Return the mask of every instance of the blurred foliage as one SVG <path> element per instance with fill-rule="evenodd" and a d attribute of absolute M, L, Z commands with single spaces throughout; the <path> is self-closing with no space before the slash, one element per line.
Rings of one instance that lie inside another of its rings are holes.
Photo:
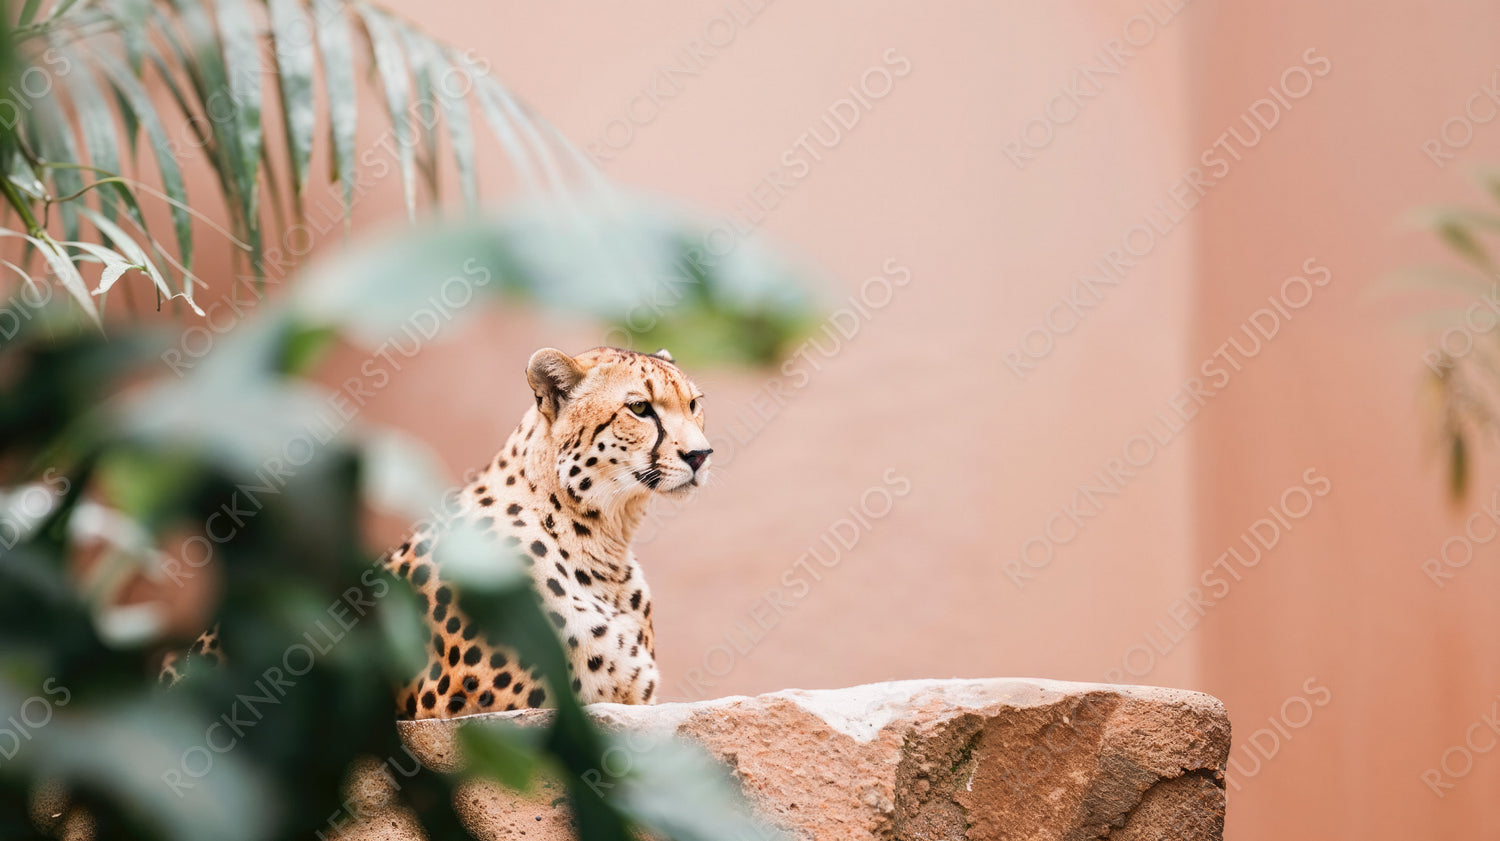
<path fill-rule="evenodd" d="M 810 296 L 808 272 L 793 267 L 726 222 L 704 218 L 660 200 L 601 190 L 584 199 L 567 202 L 532 202 L 509 209 L 498 222 L 513 256 L 517 277 L 533 278 L 532 293 L 546 306 L 575 309 L 582 300 L 594 314 L 617 326 L 612 343 L 648 350 L 670 346 L 675 357 L 687 365 L 720 361 L 766 364 L 778 360 L 814 328 L 819 303 Z"/>
<path fill-rule="evenodd" d="M 128 271 L 145 274 L 161 299 L 179 298 L 201 315 L 194 296 L 203 282 L 193 275 L 195 223 L 219 227 L 194 209 L 212 205 L 188 193 L 182 164 L 199 158 L 211 165 L 217 199 L 227 209 L 234 242 L 257 277 L 262 277 L 268 212 L 279 217 L 285 204 L 300 218 L 318 176 L 310 170 L 315 149 L 324 145 L 345 223 L 356 201 L 387 171 L 399 175 L 407 215 L 414 219 L 421 195 L 440 200 L 439 164 L 452 163 L 466 208 L 477 205 L 474 111 L 503 149 L 523 186 L 534 196 L 599 180 L 591 165 L 546 122 L 535 118 L 491 75 L 487 61 L 434 41 L 414 25 L 371 3 L 332 0 L 56 0 L 44 15 L 41 0 L 27 0 L 14 23 L 4 56 L 17 56 L 0 95 L 0 159 L 5 203 L 23 225 L 8 235 L 25 239 L 84 311 L 96 317 L 111 287 Z M 371 63 L 377 72 L 370 78 L 385 105 L 384 131 L 368 148 L 358 149 L 358 65 Z M 141 208 L 154 200 L 169 204 L 172 231 L 150 231 Z M 154 181 L 135 178 L 143 138 L 154 166 Z M 92 290 L 81 272 L 89 263 L 103 266 Z M 161 110 L 152 90 L 166 90 L 171 110 Z M 94 242 L 80 240 L 84 222 L 98 230 Z M 283 126 L 281 137 L 268 137 L 267 124 Z"/>
<path fill-rule="evenodd" d="M 443 200 L 439 172 L 452 167 L 467 216 L 479 207 L 475 123 L 481 123 L 503 151 L 527 197 L 504 226 L 514 284 L 551 303 L 612 318 L 623 327 L 618 344 L 673 341 L 688 360 L 725 359 L 767 363 L 801 337 L 808 303 L 792 273 L 734 231 L 618 192 L 573 145 L 511 95 L 476 54 L 439 43 L 381 6 L 355 0 L 56 0 L 44 15 L 41 0 L 26 0 L 9 37 L 0 39 L 0 115 L 0 204 L 19 225 L 0 228 L 0 238 L 24 244 L 24 261 L 0 265 L 36 286 L 36 262 L 96 321 L 115 288 L 145 281 L 160 303 L 176 298 L 201 317 L 204 282 L 193 274 L 196 227 L 219 230 L 260 284 L 279 271 L 310 231 L 336 220 L 307 220 L 296 240 L 279 241 L 314 207 L 349 224 L 353 206 L 383 177 L 399 177 L 407 218 L 415 222 L 424 200 L 435 210 Z M 215 206 L 188 192 L 182 165 L 196 158 L 208 162 L 232 229 L 227 232 L 195 208 Z M 385 105 L 380 136 L 357 149 L 359 76 L 365 74 Z M 340 208 L 331 214 L 314 195 L 312 159 L 323 148 Z M 142 208 L 165 203 L 172 221 L 170 233 L 149 228 Z M 285 130 L 271 138 L 265 126 L 279 123 Z M 152 164 L 141 172 L 142 144 Z"/>
<path fill-rule="evenodd" d="M 1445 305 L 1425 315 L 1421 328 L 1435 337 L 1435 350 L 1424 358 L 1425 396 L 1438 425 L 1438 448 L 1445 466 L 1450 499 L 1457 504 L 1467 497 L 1477 442 L 1495 441 L 1500 432 L 1500 332 L 1494 326 L 1500 318 L 1500 269 L 1491 253 L 1492 242 L 1500 230 L 1500 210 L 1455 206 L 1433 206 L 1414 212 L 1412 221 L 1435 234 L 1461 261 L 1462 266 L 1424 265 L 1405 270 L 1393 279 L 1402 287 L 1454 297 L 1457 303 Z M 1500 168 L 1480 168 L 1473 172 L 1474 182 L 1500 207 Z M 1488 312 L 1489 328 L 1473 317 L 1482 311 Z"/>
<path fill-rule="evenodd" d="M 356 424 L 328 436 L 328 396 L 297 375 L 314 355 L 300 350 L 337 337 L 373 348 L 398 329 L 408 314 L 462 277 L 472 281 L 508 270 L 502 237 L 475 222 L 388 242 L 353 261 L 331 261 L 227 335 L 190 372 L 174 378 L 159 358 L 169 336 L 132 329 L 107 341 L 70 305 L 42 308 L 0 353 L 0 485 L 11 489 L 0 528 L 0 710 L 15 712 L 0 729 L 0 838 L 33 837 L 28 800 L 42 781 L 58 781 L 95 821 L 98 838 L 305 839 L 330 830 L 330 816 L 349 813 L 342 788 L 352 762 L 363 756 L 404 768 L 411 764 L 398 739 L 392 687 L 417 670 L 427 633 L 413 597 L 362 544 L 363 517 L 374 502 L 390 499 L 375 484 L 404 489 L 402 513 L 416 519 L 440 509 L 441 482 L 386 432 L 376 435 Z M 749 821 L 724 773 L 703 755 L 671 746 L 632 754 L 632 769 L 604 799 L 584 782 L 611 746 L 565 692 L 550 726 L 540 733 L 489 727 L 466 730 L 472 773 L 517 786 L 548 769 L 564 782 L 584 839 L 631 839 L 633 824 L 666 838 L 709 839 L 762 830 Z M 231 538 L 205 542 L 225 583 L 215 615 L 231 655 L 222 669 L 194 667 L 173 691 L 156 688 L 153 665 L 164 641 L 150 605 L 120 606 L 101 582 L 138 573 L 157 579 L 204 573 L 184 547 L 169 568 L 158 548 L 208 531 L 215 515 L 235 522 Z M 441 561 L 478 624 L 540 666 L 553 686 L 568 684 L 565 656 L 520 565 L 460 531 L 440 543 Z M 457 778 L 425 771 L 397 780 L 397 797 L 438 839 L 464 837 L 451 806 Z M 86 521 L 100 506 L 120 516 L 84 577 L 73 562 Z M 385 271 L 367 272 L 366 258 L 384 263 Z"/>
<path fill-rule="evenodd" d="M 0 310 L 0 718 L 0 839 L 59 832 L 32 812 L 38 792 L 59 785 L 99 839 L 302 839 L 327 836 L 351 814 L 343 784 L 358 757 L 409 767 L 396 730 L 392 686 L 407 679 L 426 638 L 420 610 L 360 539 L 369 510 L 387 507 L 416 520 L 439 510 L 443 487 L 416 446 L 391 432 L 329 423 L 329 396 L 302 378 L 335 340 L 375 350 L 443 301 L 442 330 L 498 292 L 625 325 L 617 345 L 654 345 L 667 336 L 682 357 L 772 361 L 808 325 L 811 302 L 791 271 L 738 237 L 726 250 L 711 223 L 616 193 L 552 127 L 528 113 L 473 56 L 439 44 L 377 5 L 335 0 L 55 0 L 0 9 L 0 203 L 11 219 L 0 236 L 25 245 L 23 259 L 0 262 L 21 284 Z M 324 144 L 346 224 L 360 189 L 356 69 L 372 63 L 409 221 L 423 196 L 436 205 L 443 135 L 467 211 L 463 219 L 354 247 L 318 265 L 215 342 L 212 351 L 175 378 L 161 360 L 175 337 L 101 315 L 115 289 L 148 282 L 159 300 L 181 299 L 196 324 L 204 283 L 192 274 L 195 226 L 215 228 L 180 176 L 183 157 L 202 152 L 233 228 L 222 232 L 259 277 L 266 244 L 308 208 L 313 152 Z M 634 756 L 607 801 L 582 781 L 613 745 L 564 692 L 549 728 L 466 728 L 472 774 L 518 786 L 547 771 L 564 782 L 583 838 L 627 839 L 639 828 L 670 838 L 770 837 L 745 817 L 733 787 L 705 756 L 670 744 Z M 157 604 L 120 604 L 124 585 L 140 576 L 167 583 L 210 570 L 161 549 L 205 532 L 212 517 L 233 521 L 233 538 L 205 542 L 225 593 L 213 611 L 231 653 L 224 669 L 193 668 L 171 693 L 155 686 L 156 659 L 167 646 Z M 542 666 L 553 685 L 567 685 L 563 654 L 526 577 L 501 558 L 456 538 L 444 550 L 475 620 Z M 504 149 L 531 201 L 496 217 L 475 214 L 474 113 Z M 437 840 L 464 836 L 451 804 L 458 777 L 421 770 L 399 778 L 397 798 Z M 150 231 L 143 206 L 166 204 L 172 231 Z M 453 304 L 453 292 L 482 293 L 477 304 Z M 266 123 L 284 125 L 284 137 L 267 138 Z"/>
<path fill-rule="evenodd" d="M 738 241 L 730 251 L 708 250 L 717 229 L 712 222 L 660 202 L 610 190 L 565 202 L 530 201 L 463 219 L 415 225 L 418 236 L 377 238 L 329 261 L 314 261 L 303 275 L 312 291 L 292 289 L 313 312 L 326 305 L 360 308 L 359 322 L 350 327 L 375 345 L 422 305 L 430 303 L 422 284 L 459 276 L 549 310 L 589 316 L 615 326 L 604 334 L 604 343 L 650 352 L 666 345 L 682 364 L 731 363 L 770 364 L 782 358 L 816 326 L 822 305 L 809 276 L 750 240 Z M 476 258 L 471 265 L 453 255 Z"/>

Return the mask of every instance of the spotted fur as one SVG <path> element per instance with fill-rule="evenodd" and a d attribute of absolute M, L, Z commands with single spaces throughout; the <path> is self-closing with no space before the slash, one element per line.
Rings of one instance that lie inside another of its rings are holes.
<path fill-rule="evenodd" d="M 653 495 L 684 496 L 693 493 L 707 474 L 710 448 L 704 432 L 703 395 L 664 351 L 649 355 L 614 348 L 597 348 L 573 358 L 550 348 L 534 353 L 525 372 L 536 401 L 500 451 L 461 493 L 459 516 L 490 534 L 497 548 L 520 556 L 569 655 L 570 689 L 584 702 L 652 703 L 661 682 L 655 660 L 651 596 L 630 543 Z M 398 710 L 406 718 L 443 718 L 479 712 L 550 706 L 553 688 L 544 684 L 535 665 L 520 661 L 513 650 L 496 643 L 461 611 L 458 594 L 434 561 L 438 532 L 426 528 L 413 533 L 384 560 L 387 567 L 414 587 L 429 624 L 428 663 L 397 695 Z M 220 655 L 216 629 L 201 636 L 189 653 Z M 175 681 L 176 663 L 168 663 L 162 678 Z"/>

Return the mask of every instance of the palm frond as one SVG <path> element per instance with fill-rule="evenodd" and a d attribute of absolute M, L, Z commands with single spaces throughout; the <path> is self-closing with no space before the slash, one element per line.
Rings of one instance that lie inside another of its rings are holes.
<path fill-rule="evenodd" d="M 402 49 L 386 16 L 380 11 L 368 6 L 359 6 L 358 11 L 373 49 L 376 66 L 383 83 L 384 93 L 398 157 L 403 193 L 409 218 L 415 219 L 415 157 L 411 132 L 409 75 Z"/>
<path fill-rule="evenodd" d="M 45 243 L 78 243 L 80 219 L 101 219 L 121 235 L 127 221 L 136 254 L 124 249 L 129 265 L 149 279 L 161 299 L 181 298 L 194 308 L 195 207 L 211 206 L 204 196 L 188 196 L 182 161 L 200 153 L 215 174 L 216 197 L 226 208 L 235 246 L 260 278 L 267 213 L 304 213 L 318 145 L 326 144 L 331 183 L 341 188 L 343 222 L 349 222 L 362 174 L 356 143 L 359 128 L 357 66 L 368 65 L 381 100 L 408 218 L 444 202 L 437 173 L 451 162 L 464 209 L 471 211 L 479 204 L 472 108 L 476 107 L 529 195 L 555 195 L 602 183 L 590 162 L 464 54 L 432 39 L 412 24 L 371 3 L 328 0 L 56 0 L 51 4 L 30 0 L 17 19 L 12 40 L 31 70 L 57 82 L 24 104 L 16 143 L 0 142 L 0 166 L 13 174 L 6 182 L 5 204 L 23 220 L 26 235 Z M 174 230 L 168 242 L 150 232 L 141 206 L 164 203 L 138 184 L 159 182 Z M 139 172 L 137 136 L 149 146 L 154 172 Z M 99 260 L 85 248 L 59 245 L 67 259 Z M 79 296 L 72 276 L 68 290 L 95 319 L 94 296 Z M 123 248 L 118 237 L 95 224 L 100 236 Z M 49 246 L 37 249 L 53 264 L 60 253 Z M 265 127 L 279 122 L 283 131 L 271 138 Z M 29 193 L 15 185 L 30 180 L 39 188 Z M 54 205 L 60 229 L 49 234 Z M 165 109 L 152 91 L 167 93 Z"/>
<path fill-rule="evenodd" d="M 311 22 L 304 8 L 295 0 L 268 0 L 267 7 L 271 26 L 287 149 L 290 160 L 289 170 L 294 194 L 300 196 L 311 160 L 317 116 L 313 93 L 316 54 L 302 40 L 310 30 Z"/>

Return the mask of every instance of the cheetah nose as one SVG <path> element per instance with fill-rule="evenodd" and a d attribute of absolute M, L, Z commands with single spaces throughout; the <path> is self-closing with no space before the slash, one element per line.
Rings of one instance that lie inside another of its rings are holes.
<path fill-rule="evenodd" d="M 690 467 L 695 473 L 699 470 L 708 457 L 714 451 L 711 449 L 701 449 L 688 452 L 679 451 L 680 456 Z"/>

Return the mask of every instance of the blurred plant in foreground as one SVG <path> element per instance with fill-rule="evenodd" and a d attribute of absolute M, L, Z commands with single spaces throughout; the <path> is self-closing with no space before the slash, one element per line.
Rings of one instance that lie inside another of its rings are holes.
<path fill-rule="evenodd" d="M 0 264 L 33 289 L 53 280 L 96 322 L 118 286 L 131 299 L 132 281 L 149 283 L 158 302 L 175 300 L 202 318 L 198 294 L 210 285 L 193 273 L 196 228 L 219 231 L 260 287 L 303 248 L 311 230 L 351 220 L 353 206 L 386 171 L 398 175 L 407 219 L 416 222 L 423 196 L 434 211 L 443 200 L 440 173 L 452 169 L 467 217 L 477 212 L 476 123 L 497 141 L 528 201 L 494 232 L 507 236 L 518 286 L 552 303 L 616 319 L 626 338 L 647 343 L 671 338 L 687 359 L 726 358 L 770 362 L 809 325 L 801 285 L 741 233 L 618 192 L 568 140 L 514 98 L 477 54 L 440 43 L 376 4 L 353 0 L 58 0 L 43 14 L 43 0 L 27 0 L 15 21 L 1 4 L 0 75 L 0 196 L 8 221 L 0 230 L 0 246 L 19 245 L 22 258 Z M 355 148 L 359 129 L 357 69 L 373 65 L 371 80 L 385 106 L 383 132 L 365 148 Z M 315 151 L 322 149 L 341 202 L 331 219 L 308 220 Z M 213 170 L 213 202 L 187 192 L 183 164 L 198 158 Z M 171 233 L 151 230 L 145 212 L 154 202 L 169 214 Z M 229 231 L 199 210 L 219 204 L 228 213 Z M 155 167 L 139 172 L 142 139 Z M 31 269 L 40 256 L 47 279 Z"/>
<path fill-rule="evenodd" d="M 1467 496 L 1476 441 L 1495 441 L 1500 433 L 1500 306 L 1500 271 L 1485 242 L 1500 231 L 1500 212 L 1468 207 L 1441 206 L 1421 209 L 1412 215 L 1417 224 L 1436 233 L 1445 245 L 1463 261 L 1464 267 L 1425 265 L 1403 271 L 1393 279 L 1402 286 L 1457 297 L 1458 304 L 1447 304 L 1426 314 L 1421 327 L 1437 336 L 1433 349 L 1424 355 L 1426 395 L 1438 425 L 1438 438 L 1446 466 L 1450 498 L 1457 503 Z M 1500 205 L 1500 169 L 1488 168 L 1475 171 L 1475 180 L 1496 203 Z"/>
<path fill-rule="evenodd" d="M 0 838 L 32 836 L 28 799 L 41 781 L 59 782 L 95 823 L 95 838 L 303 839 L 330 832 L 329 818 L 349 811 L 341 787 L 352 763 L 364 756 L 403 770 L 413 764 L 398 740 L 392 686 L 418 669 L 426 636 L 415 598 L 361 544 L 366 509 L 395 506 L 412 519 L 440 510 L 441 484 L 391 438 L 331 413 L 329 396 L 302 378 L 324 345 L 339 339 L 370 347 L 395 334 L 412 312 L 464 285 L 472 293 L 506 290 L 500 279 L 516 265 L 494 223 L 479 221 L 429 230 L 323 264 L 229 335 L 183 378 L 167 377 L 157 358 L 167 335 L 126 329 L 107 341 L 73 306 L 48 306 L 13 341 L 0 345 L 0 486 L 12 488 L 0 532 L 0 707 L 24 723 L 13 750 L 0 731 Z M 669 838 L 769 837 L 735 809 L 728 778 L 705 757 L 685 761 L 675 748 L 634 756 L 634 769 L 607 801 L 583 782 L 610 745 L 565 692 L 552 726 L 536 732 L 466 727 L 472 774 L 521 786 L 542 769 L 563 780 L 583 839 L 631 838 L 632 823 Z M 230 651 L 224 668 L 193 668 L 172 692 L 154 686 L 152 655 L 162 643 L 151 605 L 119 605 L 114 584 L 136 574 L 160 576 L 159 545 L 169 536 L 222 530 L 226 516 L 235 524 L 233 537 L 212 545 L 225 587 L 215 615 Z M 520 568 L 472 551 L 454 565 L 465 612 L 541 666 L 553 686 L 568 685 L 565 657 Z M 437 838 L 465 837 L 451 806 L 457 778 L 418 769 L 396 780 L 398 800 Z M 77 564 L 78 540 L 95 502 L 119 517 L 92 564 Z"/>
<path fill-rule="evenodd" d="M 643 207 L 609 188 L 566 140 L 519 105 L 473 56 L 438 43 L 376 5 L 338 0 L 55 0 L 27 0 L 16 16 L 0 8 L 0 206 L 8 214 L 0 238 L 23 245 L 23 256 L 0 262 L 19 284 L 0 312 L 25 314 L 0 326 L 0 723 L 0 838 L 55 834 L 87 815 L 94 838 L 299 839 L 330 836 L 350 815 L 342 786 L 360 757 L 399 771 L 397 800 L 436 840 L 465 836 L 451 805 L 458 778 L 411 767 L 396 730 L 392 685 L 408 677 L 426 638 L 418 606 L 362 542 L 364 517 L 380 507 L 417 519 L 441 509 L 442 486 L 398 436 L 365 429 L 336 398 L 301 378 L 334 340 L 377 349 L 433 301 L 448 301 L 455 319 L 498 291 L 620 323 L 626 339 L 686 341 L 689 355 L 770 361 L 809 319 L 802 287 L 749 243 L 706 255 L 704 224 Z M 374 64 L 408 219 L 416 219 L 420 184 L 436 204 L 440 163 L 452 163 L 468 211 L 477 205 L 472 107 L 500 143 L 529 196 L 555 199 L 499 218 L 475 215 L 348 253 L 301 277 L 226 334 L 180 378 L 164 377 L 171 336 L 103 313 L 112 293 L 142 280 L 197 319 L 194 226 L 218 227 L 186 193 L 181 157 L 204 155 L 233 230 L 221 231 L 259 278 L 267 240 L 304 212 L 314 148 L 324 141 L 346 224 L 360 184 L 354 68 L 363 49 Z M 563 692 L 552 726 L 531 731 L 466 727 L 471 775 L 519 786 L 546 770 L 563 782 L 584 839 L 632 839 L 634 826 L 670 838 L 769 837 L 733 807 L 732 787 L 708 760 L 670 748 L 639 757 L 607 801 L 582 782 L 612 744 Z M 229 521 L 233 536 L 210 543 L 224 592 L 213 613 L 231 650 L 223 669 L 193 668 L 171 693 L 155 687 L 156 656 L 165 644 L 157 605 L 120 603 L 129 580 L 162 577 L 166 541 L 205 534 Z M 567 685 L 563 656 L 525 578 L 497 557 L 461 568 L 465 611 L 542 667 L 553 685 Z M 34 809 L 39 790 L 66 790 L 68 814 Z M 143 205 L 164 204 L 171 234 L 152 232 Z M 155 171 L 129 175 L 143 138 Z M 440 129 L 446 129 L 450 158 L 440 162 Z M 284 134 L 267 137 L 266 115 Z"/>
<path fill-rule="evenodd" d="M 228 235 L 257 278 L 263 279 L 267 215 L 275 218 L 274 236 L 290 227 L 282 216 L 288 208 L 300 222 L 315 175 L 311 170 L 315 149 L 324 145 L 330 180 L 339 184 L 345 224 L 355 202 L 385 170 L 399 173 L 407 216 L 415 220 L 422 189 L 434 205 L 440 198 L 439 171 L 451 164 L 467 210 L 478 205 L 473 109 L 503 149 L 520 183 L 533 197 L 599 183 L 597 172 L 550 125 L 532 115 L 491 75 L 487 61 L 436 41 L 374 3 L 322 0 L 58 0 L 42 15 L 42 0 L 26 0 L 0 52 L 0 167 L 10 176 L 0 185 L 3 203 L 23 225 L 8 236 L 25 239 L 84 312 L 96 318 L 112 287 L 128 272 L 141 272 L 162 299 L 180 299 L 201 316 L 194 293 L 208 284 L 193 274 L 195 222 Z M 368 148 L 356 149 L 359 125 L 357 71 L 362 63 L 374 64 L 374 83 L 386 107 L 386 131 Z M 205 160 L 214 174 L 215 203 L 188 194 L 182 166 L 190 160 Z M 173 228 L 167 237 L 149 228 L 142 207 L 155 202 L 166 204 Z M 154 167 L 154 178 L 134 177 L 143 137 Z M 197 208 L 224 206 L 232 231 L 226 231 Z M 88 263 L 103 266 L 91 290 L 81 271 Z M 160 110 L 153 92 L 165 90 L 172 108 Z M 283 127 L 279 137 L 268 137 L 267 123 Z M 91 242 L 81 238 L 86 224 L 97 231 Z"/>

